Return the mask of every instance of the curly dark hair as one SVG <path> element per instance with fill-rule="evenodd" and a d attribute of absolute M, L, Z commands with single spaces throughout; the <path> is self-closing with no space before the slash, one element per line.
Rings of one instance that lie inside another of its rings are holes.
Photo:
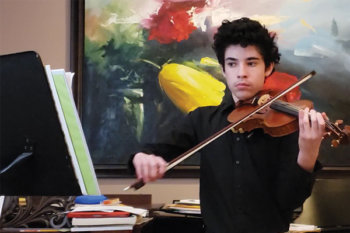
<path fill-rule="evenodd" d="M 277 46 L 274 40 L 276 35 L 270 35 L 269 31 L 257 21 L 244 17 L 233 21 L 224 20 L 219 28 L 217 32 L 214 36 L 214 42 L 212 46 L 215 52 L 219 62 L 225 71 L 224 61 L 225 51 L 228 46 L 233 45 L 239 45 L 245 47 L 252 45 L 257 47 L 264 60 L 265 66 L 268 67 L 272 63 L 278 64 L 280 59 L 280 54 Z"/>

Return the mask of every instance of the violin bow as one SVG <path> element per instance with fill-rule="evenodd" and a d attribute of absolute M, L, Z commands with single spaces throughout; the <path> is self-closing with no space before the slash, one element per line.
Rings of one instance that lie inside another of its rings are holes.
<path fill-rule="evenodd" d="M 166 172 L 171 169 L 197 152 L 221 136 L 246 120 L 263 109 L 268 106 L 275 101 L 286 94 L 293 89 L 299 86 L 308 80 L 316 74 L 315 70 L 311 72 L 300 79 L 300 80 L 284 90 L 280 92 L 275 96 L 245 116 L 241 119 L 235 122 L 231 123 L 222 129 L 212 135 L 206 139 L 169 162 L 166 168 Z M 135 191 L 139 189 L 145 185 L 142 179 L 137 181 L 123 189 L 123 191 L 130 190 L 128 189 L 134 188 Z"/>

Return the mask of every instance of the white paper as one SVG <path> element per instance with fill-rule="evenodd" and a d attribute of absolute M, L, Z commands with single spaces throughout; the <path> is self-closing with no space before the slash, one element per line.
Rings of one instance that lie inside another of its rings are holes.
<path fill-rule="evenodd" d="M 144 217 L 146 217 L 148 212 L 148 210 L 139 208 L 135 208 L 130 206 L 126 206 L 108 205 L 92 205 L 90 206 L 87 205 L 83 206 L 78 206 L 73 209 L 72 212 L 76 212 L 93 211 L 102 211 L 106 212 L 117 211 L 123 211 L 127 212 Z"/>

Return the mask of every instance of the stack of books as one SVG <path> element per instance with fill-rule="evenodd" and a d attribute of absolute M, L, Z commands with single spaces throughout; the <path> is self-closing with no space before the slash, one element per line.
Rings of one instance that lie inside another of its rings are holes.
<path fill-rule="evenodd" d="M 185 199 L 183 200 L 177 200 L 172 203 L 174 204 L 168 204 L 163 207 L 163 209 L 169 212 L 184 214 L 190 214 L 199 215 L 201 214 L 200 205 L 200 201 L 196 199 Z"/>
<path fill-rule="evenodd" d="M 71 221 L 72 226 L 71 231 L 95 231 L 118 230 L 132 230 L 138 219 L 146 216 L 148 212 L 147 210 L 124 205 L 120 204 L 111 205 L 107 205 L 103 204 L 90 204 L 84 205 L 80 204 L 76 204 L 73 208 L 67 215 L 67 216 Z"/>

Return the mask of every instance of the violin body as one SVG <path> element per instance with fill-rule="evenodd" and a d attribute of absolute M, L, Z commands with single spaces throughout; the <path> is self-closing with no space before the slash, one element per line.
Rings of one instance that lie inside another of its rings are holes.
<path fill-rule="evenodd" d="M 282 101 L 272 103 L 270 107 L 264 111 L 259 112 L 254 115 L 247 120 L 238 125 L 234 129 L 234 131 L 244 132 L 248 132 L 254 129 L 258 128 L 262 128 L 264 132 L 274 137 L 279 137 L 287 135 L 297 131 L 299 128 L 297 116 L 298 116 L 298 111 L 290 111 L 289 114 L 283 111 L 276 110 L 282 108 L 286 102 Z M 254 110 L 256 106 L 249 104 L 245 104 L 242 106 L 237 108 L 229 114 L 228 119 L 229 122 L 236 122 L 248 113 Z M 313 108 L 313 103 L 308 100 L 300 100 L 289 103 L 299 109 L 309 108 Z"/>
<path fill-rule="evenodd" d="M 259 97 L 255 97 L 250 100 L 240 103 L 238 107 L 231 112 L 227 118 L 229 122 L 237 122 L 252 112 L 256 112 L 256 113 L 232 128 L 233 132 L 248 132 L 254 129 L 261 128 L 269 135 L 275 137 L 279 137 L 287 135 L 297 131 L 299 129 L 298 118 L 299 111 L 307 107 L 311 109 L 313 108 L 313 103 L 308 100 L 300 100 L 289 102 L 279 99 L 275 100 L 268 106 L 259 111 L 256 111 L 259 107 L 271 98 L 265 96 L 269 94 L 263 94 Z M 335 138 L 331 142 L 331 147 L 336 147 L 340 144 L 345 144 L 349 143 L 350 127 L 346 125 L 343 130 L 339 126 L 343 121 L 338 119 L 334 124 L 328 120 L 325 120 L 326 126 L 326 132 L 325 137 L 331 137 Z"/>

